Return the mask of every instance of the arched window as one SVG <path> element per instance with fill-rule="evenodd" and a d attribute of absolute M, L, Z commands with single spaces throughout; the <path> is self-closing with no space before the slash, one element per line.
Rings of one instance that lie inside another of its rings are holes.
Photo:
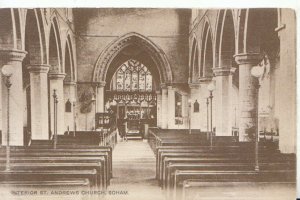
<path fill-rule="evenodd" d="M 130 59 L 121 65 L 118 69 L 115 74 L 116 78 L 116 88 L 114 88 L 118 91 L 148 91 L 146 92 L 152 91 L 153 87 L 152 82 L 152 75 L 148 68 L 140 62 L 136 60 L 132 59 Z"/>
<path fill-rule="evenodd" d="M 65 112 L 72 112 L 72 105 L 69 99 L 68 99 L 65 105 Z"/>
<path fill-rule="evenodd" d="M 199 104 L 197 100 L 194 102 L 194 112 L 199 112 Z"/>

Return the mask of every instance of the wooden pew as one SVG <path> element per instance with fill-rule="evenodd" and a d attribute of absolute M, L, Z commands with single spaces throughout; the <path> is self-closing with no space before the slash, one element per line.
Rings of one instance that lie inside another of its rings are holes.
<path fill-rule="evenodd" d="M 179 159 L 186 157 L 193 158 L 212 158 L 225 159 L 223 158 L 230 159 L 240 159 L 241 161 L 250 163 L 253 162 L 254 157 L 252 154 L 242 153 L 230 153 L 232 152 L 226 153 L 216 153 L 212 152 L 204 153 L 190 152 L 192 153 L 186 152 L 171 152 L 163 153 L 165 152 L 161 153 L 161 157 L 158 161 L 157 176 L 159 181 L 161 181 L 163 176 L 164 171 L 166 164 L 169 160 L 166 158 L 175 158 L 174 160 Z M 295 159 L 293 155 L 289 156 L 276 153 L 271 153 L 265 154 L 261 153 L 263 154 L 259 154 L 259 159 L 262 160 L 270 160 L 277 161 L 277 162 L 281 159 L 284 161 L 291 162 Z"/>
<path fill-rule="evenodd" d="M 221 158 L 219 159 L 226 158 L 241 158 L 251 161 L 249 160 L 253 160 L 253 156 L 252 154 L 234 153 L 221 153 L 207 152 L 209 153 L 203 152 L 205 153 L 197 152 L 173 152 L 167 153 L 169 152 L 164 152 L 162 153 L 161 154 L 161 158 L 159 159 L 158 166 L 158 170 L 157 174 L 159 178 L 159 180 L 162 180 L 162 173 L 165 167 L 165 158 L 174 158 L 179 157 L 177 158 L 184 157 L 203 158 Z M 266 155 L 260 155 L 260 157 L 264 157 Z"/>
<path fill-rule="evenodd" d="M 54 157 L 48 157 L 44 156 L 46 157 L 12 157 L 10 161 L 12 165 L 15 163 L 48 163 L 46 164 L 52 163 L 56 164 L 61 163 L 74 163 L 78 162 L 91 164 L 92 163 L 101 163 L 102 168 L 103 172 L 107 172 L 106 168 L 105 159 L 106 158 L 100 157 Z M 104 183 L 106 183 L 104 186 L 109 184 L 109 181 L 106 173 L 101 173 L 103 177 Z M 0 157 L 0 163 L 4 163 L 6 162 L 6 158 L 4 158 Z"/>
<path fill-rule="evenodd" d="M 5 180 L 0 182 L 0 188 L 3 193 L 3 190 L 8 189 L 11 191 L 12 187 L 14 189 L 18 189 L 22 190 L 26 189 L 30 189 L 34 187 L 34 189 L 70 189 L 74 190 L 79 189 L 88 191 L 92 189 L 90 184 L 89 179 L 83 178 L 63 178 L 59 177 L 61 178 L 52 178 L 52 180 L 45 180 L 45 179 L 41 181 L 30 180 L 26 181 L 23 180 L 19 181 L 13 181 Z"/>
<path fill-rule="evenodd" d="M 15 171 L 22 170 L 36 170 L 40 171 L 43 170 L 47 171 L 52 170 L 96 170 L 97 172 L 97 184 L 99 189 L 106 189 L 107 186 L 105 178 L 105 173 L 102 166 L 100 162 L 96 163 L 83 163 L 79 162 L 65 163 L 52 163 L 38 162 L 32 163 L 30 162 L 26 163 L 22 162 L 24 163 L 11 163 L 10 166 L 10 170 L 17 170 Z M 0 163 L 0 170 L 3 171 L 5 170 L 5 165 L 4 163 Z"/>
<path fill-rule="evenodd" d="M 86 145 L 68 144 L 58 144 L 56 150 L 55 148 L 54 150 L 52 145 L 29 146 L 31 147 L 30 148 L 26 148 L 26 151 L 36 151 L 33 149 L 36 149 L 38 151 L 47 151 L 51 152 L 53 151 L 66 152 L 72 151 L 87 152 L 96 152 L 103 151 L 108 153 L 108 157 L 110 173 L 110 177 L 114 176 L 113 175 L 112 166 L 112 147 L 106 146 L 100 146 Z M 4 149 L 1 151 L 5 151 L 5 147 Z"/>
<path fill-rule="evenodd" d="M 102 147 L 92 148 L 87 146 L 87 148 L 84 147 L 86 146 L 81 146 L 77 148 L 72 147 L 68 148 L 64 145 L 65 146 L 59 146 L 59 148 L 55 149 L 50 149 L 42 147 L 43 148 L 33 148 L 13 147 L 11 150 L 11 152 L 35 152 L 41 155 L 40 153 L 44 153 L 57 152 L 65 153 L 82 152 L 82 153 L 87 152 L 107 152 L 108 154 L 108 164 L 109 174 L 108 174 L 110 178 L 113 176 L 112 171 L 112 148 L 110 147 Z M 0 155 L 1 153 L 5 153 L 5 148 L 0 148 Z"/>
<path fill-rule="evenodd" d="M 252 200 L 285 200 L 296 199 L 296 183 L 294 182 L 233 182 L 230 180 L 223 180 L 223 182 L 204 182 L 203 180 L 195 179 L 188 179 L 183 182 L 182 193 L 180 200 L 192 200 L 196 199 L 203 200 L 219 199 L 226 200 L 239 200 L 243 199 Z"/>
<path fill-rule="evenodd" d="M 111 165 L 110 167 L 109 157 L 107 153 L 108 152 L 96 152 L 92 151 L 92 152 L 87 151 L 83 152 L 72 151 L 64 152 L 55 151 L 49 152 L 34 152 L 30 151 L 24 152 L 16 152 L 12 151 L 11 153 L 11 157 L 38 157 L 42 156 L 53 157 L 60 157 L 58 156 L 65 157 L 77 157 L 79 156 L 84 158 L 85 157 L 103 157 L 104 159 L 103 167 L 105 164 L 105 170 L 107 175 L 109 176 L 107 178 L 109 181 L 111 172 L 110 173 Z M 0 157 L 5 157 L 5 153 L 4 152 L 0 152 Z"/>
<path fill-rule="evenodd" d="M 175 184 L 172 182 L 174 179 L 175 171 L 178 170 L 214 170 L 218 171 L 227 170 L 232 170 L 249 171 L 254 169 L 253 165 L 249 163 L 243 163 L 239 162 L 233 163 L 207 163 L 197 162 L 194 162 L 190 163 L 170 163 L 167 167 L 166 172 L 162 180 L 164 189 Z M 268 163 L 260 163 L 260 170 L 268 170 L 272 171 L 281 170 L 295 170 L 296 166 L 295 164 L 292 166 L 286 163 L 270 163 L 266 162 Z"/>
<path fill-rule="evenodd" d="M 244 181 L 251 182 L 295 182 L 296 172 L 295 170 L 289 170 L 265 171 L 261 171 L 257 172 L 252 170 L 253 171 L 225 171 L 205 170 L 207 171 L 201 170 L 175 170 L 173 191 L 171 187 L 167 189 L 167 199 L 177 199 L 178 196 L 180 196 L 180 188 L 179 186 L 183 184 L 183 181 L 190 179 L 196 179 L 201 180 L 204 182 L 222 182 L 227 181 L 246 182 Z"/>
<path fill-rule="evenodd" d="M 99 189 L 97 181 L 97 172 L 94 168 L 93 170 L 16 170 L 4 171 L 0 171 L 0 180 L 11 181 L 15 181 L 19 182 L 26 181 L 54 181 L 63 178 L 83 178 L 88 179 L 93 189 Z"/>

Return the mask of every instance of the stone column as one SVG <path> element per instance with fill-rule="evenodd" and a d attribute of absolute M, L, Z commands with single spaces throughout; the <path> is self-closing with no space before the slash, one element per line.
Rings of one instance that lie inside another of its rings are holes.
<path fill-rule="evenodd" d="M 297 153 L 299 146 L 297 148 L 297 139 L 299 139 L 299 133 L 297 136 L 297 107 L 299 104 L 297 106 L 297 84 L 297 72 L 296 68 L 297 62 L 297 41 L 297 33 L 295 11 L 288 9 L 281 9 L 281 21 L 279 25 L 276 30 L 280 39 L 280 65 L 276 71 L 277 76 L 276 81 L 276 116 L 279 120 L 279 150 L 283 153 Z M 299 125 L 298 128 L 299 131 Z"/>
<path fill-rule="evenodd" d="M 215 119 L 216 125 L 216 136 L 231 136 L 232 134 L 232 120 L 233 116 L 231 116 L 232 110 L 232 76 L 235 70 L 235 68 L 220 67 L 218 68 L 213 68 L 213 71 L 215 76 L 216 86 L 216 90 L 212 93 L 214 93 L 214 97 L 217 103 L 216 104 L 216 116 L 215 114 L 216 121 Z"/>
<path fill-rule="evenodd" d="M 96 93 L 97 91 L 96 98 L 96 103 L 97 107 L 96 108 L 96 112 L 104 112 L 104 94 L 105 84 L 107 83 L 103 82 L 100 82 L 97 84 L 97 88 Z"/>
<path fill-rule="evenodd" d="M 64 99 L 64 92 L 63 81 L 65 77 L 65 74 L 63 73 L 58 73 L 50 72 L 48 78 L 49 76 L 50 82 L 50 97 L 49 95 L 50 100 L 50 104 L 51 122 L 51 133 L 54 134 L 54 106 L 53 95 L 54 89 L 56 90 L 57 98 L 58 98 L 57 111 L 57 134 L 59 135 L 63 135 L 65 130 L 64 123 L 65 104 Z"/>
<path fill-rule="evenodd" d="M 162 102 L 162 96 L 160 91 L 158 91 L 156 92 L 157 98 L 157 127 L 160 127 L 161 129 L 161 122 L 162 114 L 161 116 Z"/>
<path fill-rule="evenodd" d="M 30 89 L 31 117 L 31 132 L 33 140 L 45 140 L 49 139 L 49 135 L 48 102 L 48 83 L 47 74 L 49 70 L 50 65 L 28 65 L 27 68 L 30 74 Z"/>
<path fill-rule="evenodd" d="M 162 92 L 161 96 L 162 94 L 161 109 L 161 128 L 163 129 L 167 129 L 168 127 L 168 91 L 166 85 L 162 85 L 161 88 L 162 88 Z"/>
<path fill-rule="evenodd" d="M 256 85 L 258 80 L 251 75 L 251 71 L 252 67 L 257 65 L 261 60 L 262 58 L 260 54 L 252 53 L 247 53 L 243 54 L 239 54 L 234 56 L 236 61 L 239 66 L 239 118 L 240 116 L 239 123 L 239 141 L 249 141 L 248 132 L 249 128 L 256 126 L 256 120 L 257 114 L 256 116 L 257 105 L 256 101 L 257 97 L 257 92 Z M 255 131 L 255 128 L 251 130 Z"/>
<path fill-rule="evenodd" d="M 168 129 L 176 128 L 174 127 L 175 125 L 175 92 L 172 86 L 168 86 L 168 99 L 167 103 L 168 109 Z"/>
<path fill-rule="evenodd" d="M 75 100 L 76 102 L 76 82 L 70 81 L 66 82 L 64 82 L 64 105 L 69 100 L 72 105 L 71 110 L 71 112 L 65 112 L 64 116 L 65 124 L 64 130 L 68 130 L 68 127 L 70 131 L 74 131 L 74 112 L 76 112 L 74 109 L 73 104 Z"/>
<path fill-rule="evenodd" d="M 188 116 L 189 108 L 188 103 L 189 95 L 182 95 L 182 110 L 183 124 L 178 127 L 176 124 L 176 128 L 188 129 Z"/>
<path fill-rule="evenodd" d="M 6 50 L 2 49 L 0 52 L 0 69 L 1 71 L 3 65 L 10 65 L 14 68 L 13 73 L 10 79 L 12 84 L 10 88 L 10 108 L 9 112 L 10 122 L 10 146 L 24 146 L 23 137 L 23 111 L 24 107 L 23 88 L 22 62 L 25 57 L 26 53 L 25 51 L 16 50 L 14 49 L 10 50 Z M 2 103 L 1 108 L 2 106 L 2 144 L 6 145 L 7 127 L 7 118 L 8 120 L 7 111 L 7 89 L 4 83 L 4 78 L 1 72 L 0 73 L 0 77 L 2 81 L 0 81 L 1 97 Z"/>

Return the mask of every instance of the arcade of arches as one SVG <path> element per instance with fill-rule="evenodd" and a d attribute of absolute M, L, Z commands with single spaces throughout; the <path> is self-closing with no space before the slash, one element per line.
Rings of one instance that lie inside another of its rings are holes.
<path fill-rule="evenodd" d="M 95 113 L 107 112 L 111 107 L 118 111 L 118 119 L 129 117 L 128 131 L 139 132 L 140 127 L 136 126 L 144 119 L 151 120 L 151 126 L 157 126 L 163 129 L 193 129 L 205 132 L 212 128 L 216 136 L 227 136 L 238 135 L 239 141 L 248 141 L 250 129 L 256 126 L 256 109 L 259 111 L 259 130 L 274 133 L 274 137 L 279 136 L 279 149 L 284 153 L 296 153 L 296 46 L 295 13 L 288 9 L 236 9 L 232 10 L 142 9 L 0 9 L 0 66 L 9 65 L 13 66 L 12 85 L 10 91 L 10 124 L 11 132 L 10 139 L 11 145 L 22 146 L 26 140 L 27 134 L 30 130 L 32 140 L 49 140 L 54 130 L 54 117 L 57 117 L 57 133 L 62 136 L 67 130 L 89 131 L 95 129 Z M 2 133 L 2 144 L 6 145 L 7 119 L 7 92 L 4 81 L 0 83 L 0 129 Z M 215 86 L 212 102 L 212 113 L 207 113 L 206 101 L 209 94 L 206 86 L 212 82 Z M 256 87 L 258 80 L 251 75 L 252 66 L 260 66 L 265 71 L 259 81 L 260 85 L 259 93 Z M 54 89 L 58 97 L 57 116 L 55 116 L 53 94 Z M 212 127 L 207 122 L 208 115 L 212 115 Z"/>

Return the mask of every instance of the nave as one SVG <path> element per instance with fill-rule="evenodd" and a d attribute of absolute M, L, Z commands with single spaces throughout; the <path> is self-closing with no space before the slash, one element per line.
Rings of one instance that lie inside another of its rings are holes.
<path fill-rule="evenodd" d="M 259 197 L 264 200 L 272 197 L 281 200 L 295 194 L 296 132 L 296 23 L 295 12 L 291 9 L 276 8 L 268 9 L 199 9 L 59 8 L 6 8 L 0 10 L 0 33 L 0 191 L 16 198 L 20 195 L 11 192 L 27 189 L 37 192 L 47 190 L 51 193 L 26 195 L 26 197 L 64 198 L 70 196 L 78 199 L 127 198 L 145 198 L 154 194 L 156 199 L 182 200 L 227 198 L 231 200 Z M 123 137 L 148 140 L 152 154 L 147 143 L 140 141 L 117 142 L 118 133 Z M 119 191 L 128 190 L 129 195 L 102 195 L 113 190 Z M 69 191 L 76 192 L 69 196 Z"/>

